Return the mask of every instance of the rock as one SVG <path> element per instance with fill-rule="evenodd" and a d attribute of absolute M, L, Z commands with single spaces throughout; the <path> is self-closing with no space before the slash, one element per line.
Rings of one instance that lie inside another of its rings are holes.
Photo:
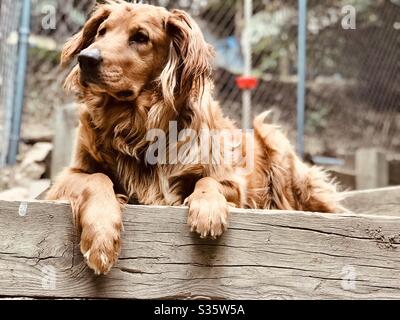
<path fill-rule="evenodd" d="M 7 198 L 27 198 L 33 199 L 45 190 L 48 186 L 50 182 L 40 180 L 41 178 L 46 177 L 46 172 L 48 172 L 50 155 L 52 148 L 52 143 L 40 142 L 32 146 L 21 143 L 20 148 L 19 161 L 18 165 L 0 168 L 0 191 L 7 190 L 3 196 Z M 18 195 L 15 197 L 14 194 Z"/>
<path fill-rule="evenodd" d="M 20 185 L 27 186 L 31 180 L 37 180 L 41 178 L 45 173 L 48 167 L 48 160 L 50 153 L 52 149 L 52 143 L 40 142 L 34 145 L 23 155 L 21 160 L 21 164 L 17 165 L 15 175 L 15 180 L 19 186 Z"/>
<path fill-rule="evenodd" d="M 22 165 L 16 170 L 15 177 L 15 181 L 20 185 L 26 185 L 31 180 L 37 180 L 41 178 L 44 174 L 46 170 L 46 164 L 42 163 L 33 162 L 28 164 L 28 163 L 23 166 Z"/>
<path fill-rule="evenodd" d="M 28 189 L 20 187 L 16 187 L 2 192 L 0 192 L 0 200 L 14 201 L 23 200 L 28 200 L 29 198 L 29 193 Z"/>
<path fill-rule="evenodd" d="M 26 179 L 24 181 L 25 188 L 20 186 L 11 188 L 7 190 L 0 192 L 0 200 L 14 201 L 23 200 L 32 200 L 38 198 L 43 198 L 45 191 L 49 188 L 50 184 L 50 180 L 47 179 L 35 180 L 30 181 Z"/>
<path fill-rule="evenodd" d="M 24 123 L 24 126 L 22 127 L 21 140 L 26 143 L 29 144 L 34 144 L 38 142 L 51 142 L 53 138 L 53 130 L 51 129 L 47 126 L 43 124 L 33 123 L 35 124 Z"/>
<path fill-rule="evenodd" d="M 35 144 L 34 144 L 32 148 L 26 153 L 22 161 L 21 166 L 21 167 L 25 167 L 35 162 L 43 162 L 47 159 L 46 158 L 50 153 L 52 149 L 52 144 L 47 142 L 39 142 Z"/>
<path fill-rule="evenodd" d="M 0 191 L 7 189 L 10 187 L 10 183 L 13 178 L 14 174 L 11 167 L 2 167 L 4 168 L 0 168 Z"/>

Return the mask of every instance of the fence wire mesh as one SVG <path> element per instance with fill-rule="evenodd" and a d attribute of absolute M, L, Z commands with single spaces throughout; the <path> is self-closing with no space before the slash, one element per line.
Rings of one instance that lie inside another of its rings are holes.
<path fill-rule="evenodd" d="M 0 167 L 5 164 L 9 141 L 12 117 L 13 98 L 14 96 L 16 70 L 18 61 L 17 60 L 18 30 L 21 7 L 21 1 L 1 0 L 0 3 Z"/>
<path fill-rule="evenodd" d="M 308 15 L 307 64 L 307 81 L 305 137 L 307 153 L 334 156 L 352 152 L 359 147 L 383 147 L 391 151 L 400 151 L 400 88 L 399 84 L 400 28 L 400 0 L 373 1 L 369 0 L 333 0 L 325 1 L 309 0 Z M 259 85 L 252 93 L 252 112 L 254 116 L 267 109 L 274 109 L 274 120 L 281 124 L 294 143 L 296 116 L 298 0 L 253 0 L 253 16 L 250 23 L 253 58 L 253 74 L 259 78 Z M 62 82 L 67 73 L 58 68 L 59 53 L 65 40 L 81 28 L 95 1 L 59 0 L 33 0 L 29 60 L 27 79 L 23 131 L 29 132 L 32 124 L 50 125 L 53 110 L 70 99 L 63 93 Z M 152 0 L 143 2 L 188 11 L 196 19 L 206 38 L 216 48 L 215 71 L 215 96 L 220 102 L 225 112 L 240 124 L 241 114 L 241 91 L 236 87 L 235 79 L 243 70 L 243 57 L 241 51 L 241 41 L 244 25 L 242 0 Z M 4 119 L 7 96 L 11 93 L 9 83 L 14 69 L 15 46 L 1 42 L 1 111 Z M 15 28 L 18 12 L 15 1 L 1 0 L 1 37 L 6 40 Z M 356 11 L 356 29 L 343 29 L 343 20 L 346 14 L 342 9 L 351 5 Z M 44 20 L 52 7 L 55 11 L 55 28 Z"/>
<path fill-rule="evenodd" d="M 366 0 L 360 1 L 321 1 L 311 0 L 309 13 L 308 66 L 309 79 L 306 121 L 306 147 L 311 150 L 316 147 L 328 154 L 342 153 L 362 147 L 382 147 L 389 150 L 398 151 L 400 146 L 400 34 L 400 1 L 395 0 L 375 1 Z M 346 11 L 353 9 L 356 14 L 355 29 L 343 29 Z"/>

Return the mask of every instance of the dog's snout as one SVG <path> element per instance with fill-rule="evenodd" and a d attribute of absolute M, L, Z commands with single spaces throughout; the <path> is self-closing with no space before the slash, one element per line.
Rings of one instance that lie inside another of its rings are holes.
<path fill-rule="evenodd" d="M 78 56 L 78 61 L 81 68 L 88 71 L 96 69 L 100 64 L 102 60 L 101 53 L 99 49 L 86 49 L 82 51 L 81 51 L 79 55 Z"/>

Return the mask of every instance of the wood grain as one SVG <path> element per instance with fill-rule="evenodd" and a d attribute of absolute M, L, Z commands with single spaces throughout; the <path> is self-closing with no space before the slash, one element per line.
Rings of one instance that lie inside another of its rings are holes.
<path fill-rule="evenodd" d="M 67 203 L 28 202 L 25 216 L 19 216 L 20 202 L 1 202 L 0 209 L 0 297 L 28 297 L 131 298 L 144 299 L 175 298 L 191 299 L 200 298 L 235 299 L 345 299 L 400 298 L 400 216 L 341 214 L 333 215 L 292 212 L 232 210 L 230 228 L 222 238 L 216 241 L 202 240 L 190 233 L 186 224 L 187 208 L 131 206 L 125 210 L 124 218 L 123 249 L 120 260 L 108 275 L 97 277 L 85 266 L 78 248 L 78 239 L 71 221 L 70 207 Z"/>

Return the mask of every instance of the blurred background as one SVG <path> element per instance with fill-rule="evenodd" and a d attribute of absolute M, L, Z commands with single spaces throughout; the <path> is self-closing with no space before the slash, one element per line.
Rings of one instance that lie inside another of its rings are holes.
<path fill-rule="evenodd" d="M 281 125 L 306 161 L 324 166 L 340 181 L 344 189 L 361 189 L 400 184 L 400 0 L 209 0 L 152 0 L 144 2 L 188 11 L 197 20 L 206 38 L 216 48 L 215 71 L 215 95 L 226 113 L 241 125 L 243 118 L 252 117 L 267 109 L 273 109 L 273 121 Z M 34 198 L 44 190 L 63 165 L 68 164 L 76 121 L 72 97 L 65 94 L 61 85 L 69 71 L 58 68 L 60 50 L 67 39 L 81 28 L 96 1 L 58 0 L 0 0 L 0 199 Z M 243 75 L 255 88 L 243 87 Z M 305 39 L 302 35 L 302 21 L 306 21 Z"/>

